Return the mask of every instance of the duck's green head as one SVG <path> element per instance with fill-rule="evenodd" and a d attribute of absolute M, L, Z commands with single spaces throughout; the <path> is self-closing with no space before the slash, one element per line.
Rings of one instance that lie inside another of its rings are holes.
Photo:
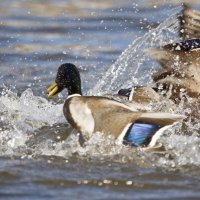
<path fill-rule="evenodd" d="M 54 83 L 47 89 L 48 93 L 48 97 L 50 98 L 56 95 L 61 92 L 64 88 L 67 88 L 68 92 L 68 95 L 77 94 L 81 94 L 81 81 L 79 72 L 76 66 L 70 63 L 64 63 L 66 64 L 62 64 L 58 69 L 56 78 Z"/>

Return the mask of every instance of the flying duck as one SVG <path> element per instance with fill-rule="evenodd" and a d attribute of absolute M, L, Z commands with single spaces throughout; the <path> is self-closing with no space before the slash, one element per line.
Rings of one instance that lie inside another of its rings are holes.
<path fill-rule="evenodd" d="M 155 100 L 160 101 L 160 96 L 164 96 L 178 104 L 181 98 L 181 94 L 185 93 L 190 97 L 198 99 L 200 95 L 200 38 L 200 11 L 195 10 L 191 9 L 188 5 L 184 4 L 184 7 L 181 14 L 179 18 L 180 24 L 179 34 L 180 38 L 180 42 L 168 44 L 160 48 L 150 49 L 146 51 L 149 56 L 160 63 L 161 67 L 157 72 L 152 75 L 152 78 L 154 82 L 154 87 L 145 86 L 141 87 L 136 86 L 132 88 L 126 89 L 122 89 L 118 92 L 120 95 L 127 96 L 129 100 L 138 101 L 138 97 L 140 97 L 145 92 L 148 97 L 148 101 L 154 102 Z M 143 101 L 143 99 L 139 98 Z"/>
<path fill-rule="evenodd" d="M 164 89 L 171 87 L 171 98 L 176 100 L 180 97 L 180 93 L 184 91 L 189 96 L 197 99 L 200 94 L 200 39 L 191 39 L 177 43 L 174 43 L 166 45 L 160 49 L 151 50 L 150 56 L 155 59 L 159 61 L 162 67 L 158 72 L 152 75 L 152 77 L 157 86 L 162 85 Z"/>
<path fill-rule="evenodd" d="M 121 143 L 126 145 L 139 146 L 146 148 L 154 148 L 157 144 L 157 140 L 164 130 L 170 127 L 175 123 L 183 119 L 183 116 L 175 114 L 163 113 L 157 113 L 139 112 L 131 108 L 124 104 L 109 98 L 100 96 L 82 96 L 81 85 L 81 80 L 79 72 L 76 66 L 70 63 L 65 63 L 58 68 L 57 75 L 54 83 L 47 89 L 49 98 L 51 98 L 66 88 L 68 91 L 68 96 L 64 104 L 63 109 L 64 116 L 71 125 L 74 128 L 85 137 L 95 132 L 100 132 L 109 135 L 111 135 Z"/>
<path fill-rule="evenodd" d="M 158 87 L 162 85 L 163 89 L 171 92 L 170 98 L 175 101 L 179 102 L 180 98 L 180 94 L 184 91 L 189 96 L 193 98 L 198 98 L 200 94 L 200 40 L 200 11 L 194 10 L 188 5 L 184 4 L 182 12 L 179 18 L 180 24 L 179 32 L 180 42 L 168 44 L 160 48 L 152 49 L 148 50 L 148 55 L 159 62 L 162 68 L 156 73 L 151 76 Z"/>

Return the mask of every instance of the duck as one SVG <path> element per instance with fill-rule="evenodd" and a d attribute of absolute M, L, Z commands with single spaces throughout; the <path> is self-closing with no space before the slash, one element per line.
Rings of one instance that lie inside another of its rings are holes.
<path fill-rule="evenodd" d="M 152 74 L 153 86 L 134 86 L 131 88 L 120 89 L 118 92 L 119 95 L 127 97 L 127 100 L 132 101 L 139 101 L 144 102 L 143 98 L 139 98 L 145 93 L 148 98 L 148 102 L 159 102 L 162 97 L 172 100 L 175 104 L 179 104 L 183 96 L 185 95 L 197 101 L 200 95 L 200 31 L 200 11 L 194 10 L 187 4 L 183 4 L 183 9 L 179 17 L 180 28 L 179 29 L 179 42 L 170 43 L 161 47 L 157 48 L 151 48 L 145 51 L 148 56 L 153 59 L 159 62 L 161 68 L 156 72 Z"/>
<path fill-rule="evenodd" d="M 184 41 L 176 43 L 172 43 L 164 46 L 162 48 L 152 49 L 151 50 L 150 56 L 156 60 L 160 62 L 162 68 L 152 75 L 152 78 L 158 88 L 161 84 L 164 89 L 171 90 L 171 94 L 170 98 L 171 98 L 177 101 L 180 100 L 180 93 L 182 92 L 187 93 L 188 97 L 197 98 L 200 94 L 200 86 L 199 88 L 200 82 L 200 39 L 189 39 Z"/>
<path fill-rule="evenodd" d="M 64 89 L 67 89 L 68 95 L 63 107 L 63 112 L 66 119 L 75 130 L 82 135 L 87 138 L 96 132 L 100 132 L 106 135 L 112 135 L 114 139 L 116 139 L 118 143 L 135 147 L 139 147 L 149 149 L 156 148 L 158 144 L 157 141 L 160 136 L 167 129 L 183 120 L 184 116 L 178 114 L 146 112 L 140 112 L 135 109 L 128 106 L 111 98 L 100 96 L 86 96 L 82 95 L 80 74 L 78 69 L 73 63 L 63 63 L 58 69 L 55 81 L 47 90 L 48 94 L 48 98 L 52 98 L 58 94 Z"/>
<path fill-rule="evenodd" d="M 130 106 L 138 102 L 141 108 L 143 104 L 144 109 L 148 109 L 148 106 L 154 104 L 158 103 L 163 100 L 167 101 L 175 106 L 179 104 L 184 101 L 184 108 L 191 107 L 191 99 L 196 105 L 199 102 L 200 90 L 200 39 L 190 39 L 181 42 L 173 43 L 165 45 L 161 48 L 151 49 L 149 52 L 150 57 L 156 60 L 160 63 L 161 67 L 158 71 L 152 74 L 151 77 L 153 81 L 153 86 L 135 86 L 128 88 L 123 88 L 118 91 L 118 95 L 123 96 L 126 100 L 126 104 Z"/>
<path fill-rule="evenodd" d="M 156 102 L 160 101 L 160 97 L 158 93 L 156 92 L 158 91 L 157 87 L 145 86 L 133 86 L 132 88 L 122 89 L 119 90 L 117 94 L 120 97 L 124 98 L 126 101 L 124 101 L 127 105 L 127 99 L 128 101 L 129 102 L 134 102 L 143 105 L 148 105 L 149 103 Z"/>

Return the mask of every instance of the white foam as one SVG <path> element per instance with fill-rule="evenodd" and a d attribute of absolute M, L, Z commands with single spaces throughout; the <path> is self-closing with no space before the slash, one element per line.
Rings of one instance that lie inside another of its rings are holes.
<path fill-rule="evenodd" d="M 200 149 L 200 139 L 199 134 L 200 132 L 196 133 L 190 136 L 186 135 L 184 135 L 172 134 L 164 138 L 163 138 L 167 151 L 171 156 L 173 158 L 169 159 L 168 157 L 162 157 L 156 162 L 161 166 L 177 168 L 188 166 L 199 166 L 200 164 L 200 155 L 199 157 Z"/>
<path fill-rule="evenodd" d="M 61 140 L 57 141 L 49 136 L 48 133 L 54 123 L 66 123 L 62 113 L 62 105 L 55 105 L 41 97 L 34 96 L 31 90 L 26 90 L 19 98 L 16 94 L 9 91 L 4 95 L 0 97 L 1 117 L 1 123 L 2 123 L 0 135 L 0 156 L 15 156 L 26 157 L 42 155 L 53 156 L 60 156 L 67 160 L 71 158 L 75 155 L 84 158 L 112 159 L 118 162 L 127 162 L 147 166 L 157 165 L 163 167 L 168 167 L 179 168 L 186 165 L 200 165 L 200 160 L 199 156 L 200 150 L 200 139 L 198 136 L 200 127 L 200 123 L 195 125 L 194 133 L 190 136 L 183 135 L 184 133 L 180 131 L 179 127 L 173 127 L 165 131 L 167 133 L 158 140 L 166 147 L 168 153 L 172 155 L 172 158 L 163 156 L 155 158 L 153 155 L 148 155 L 138 149 L 118 144 L 116 140 L 110 136 L 106 136 L 101 133 L 94 133 L 86 142 L 84 147 L 80 146 L 77 135 L 72 134 L 65 140 Z M 44 138 L 40 141 L 36 136 L 40 133 Z M 28 145 L 28 142 L 32 137 L 34 145 Z M 53 133 L 57 134 L 57 127 L 53 127 Z M 41 129 L 44 125 L 47 126 L 46 132 Z M 190 131 L 193 130 L 189 126 Z"/>
<path fill-rule="evenodd" d="M 23 92 L 21 96 L 19 98 L 15 93 L 8 90 L 5 93 L 5 94 L 0 97 L 0 107 L 4 109 L 2 111 L 4 114 L 5 119 L 7 117 L 10 121 L 12 120 L 13 125 L 19 126 L 21 123 L 25 125 L 27 129 L 33 130 L 42 126 L 47 125 L 51 125 L 56 122 L 63 122 L 64 120 L 63 114 L 62 111 L 62 105 L 54 105 L 46 99 L 38 96 L 34 96 L 31 90 L 32 89 L 28 89 Z"/>
<path fill-rule="evenodd" d="M 35 156 L 39 155 L 58 156 L 68 159 L 76 155 L 89 158 L 96 157 L 100 159 L 108 157 L 109 160 L 113 158 L 120 162 L 124 162 L 143 163 L 145 166 L 147 162 L 163 167 L 173 167 L 178 168 L 187 165 L 200 165 L 200 139 L 198 136 L 200 133 L 200 125 L 198 122 L 195 126 L 189 121 L 187 125 L 191 136 L 183 135 L 184 133 L 179 130 L 177 131 L 174 127 L 170 129 L 170 132 L 166 131 L 166 136 L 161 136 L 160 140 L 172 156 L 172 158 L 166 157 L 157 157 L 151 156 L 146 159 L 146 154 L 137 149 L 120 145 L 111 137 L 98 133 L 94 133 L 86 142 L 84 147 L 80 146 L 77 135 L 72 134 L 65 140 L 61 140 L 57 141 L 49 137 L 48 132 L 55 123 L 67 123 L 62 112 L 62 104 L 55 105 L 44 98 L 35 96 L 29 88 L 19 96 L 15 93 L 7 90 L 0 97 L 0 111 L 1 115 L 0 120 L 0 156 L 26 156 L 31 155 Z M 124 51 L 117 61 L 109 68 L 106 74 L 94 88 L 91 92 L 92 94 L 99 93 L 108 93 L 117 89 L 141 82 L 146 79 L 151 75 L 144 70 L 143 74 L 147 74 L 138 79 L 136 77 L 143 64 L 147 67 L 152 64 L 143 54 L 145 49 L 156 44 L 160 45 L 173 42 L 176 37 L 176 33 L 178 29 L 178 21 L 174 15 L 164 22 L 157 28 L 152 30 L 143 37 L 133 42 L 128 49 Z M 184 109 L 180 106 L 171 105 L 166 99 L 155 105 L 152 104 L 151 111 L 160 111 L 184 114 Z M 31 138 L 33 139 L 33 145 L 26 145 Z M 47 125 L 46 132 L 39 129 Z M 36 136 L 41 135 L 45 137 L 39 140 Z M 53 132 L 57 133 L 57 128 L 54 127 Z M 150 68 L 156 67 L 153 64 Z"/>
<path fill-rule="evenodd" d="M 54 105 L 50 102 L 44 98 L 33 95 L 31 89 L 25 90 L 19 98 L 17 94 L 6 89 L 5 90 L 2 96 L 0 96 L 0 110 L 1 116 L 0 120 L 1 126 L 0 138 L 1 142 L 1 147 L 2 151 L 0 153 L 1 155 L 10 154 L 14 154 L 18 152 L 14 151 L 21 146 L 27 147 L 25 143 L 30 136 L 35 130 L 44 126 L 47 125 L 51 126 L 55 123 L 63 122 L 65 120 L 63 116 L 62 109 L 62 105 Z"/>

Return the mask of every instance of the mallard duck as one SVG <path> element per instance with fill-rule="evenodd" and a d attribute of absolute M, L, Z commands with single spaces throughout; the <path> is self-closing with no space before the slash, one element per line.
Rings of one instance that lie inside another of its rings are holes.
<path fill-rule="evenodd" d="M 130 145 L 135 146 L 154 147 L 158 138 L 164 130 L 168 128 L 178 121 L 183 119 L 183 116 L 174 114 L 164 113 L 156 113 L 138 112 L 124 104 L 109 98 L 100 96 L 82 96 L 81 85 L 81 80 L 79 72 L 76 66 L 70 63 L 66 63 L 61 65 L 58 69 L 57 74 L 55 81 L 48 89 L 48 97 L 51 98 L 66 88 L 68 91 L 68 96 L 64 104 L 63 109 L 64 115 L 67 120 L 71 125 L 75 129 L 84 136 L 90 135 L 95 132 L 99 132 L 107 134 L 111 134 L 115 138 L 121 143 Z"/>
<path fill-rule="evenodd" d="M 158 93 L 156 92 L 158 91 L 157 87 L 143 86 L 135 86 L 132 88 L 125 89 L 121 89 L 118 91 L 118 95 L 120 96 L 124 96 L 129 101 L 133 101 L 140 104 L 148 104 L 154 102 L 156 102 L 160 100 L 160 97 Z"/>
<path fill-rule="evenodd" d="M 171 98 L 176 99 L 180 98 L 180 92 L 184 92 L 191 97 L 196 98 L 200 95 L 200 86 L 199 88 L 200 82 L 200 39 L 191 39 L 179 43 L 175 43 L 169 44 L 165 46 L 160 49 L 151 50 L 150 56 L 160 62 L 162 67 L 157 73 L 153 74 L 152 78 L 158 86 L 162 85 L 164 89 L 168 88 L 168 91 L 171 87 Z"/>
<path fill-rule="evenodd" d="M 159 95 L 164 96 L 172 100 L 177 104 L 180 100 L 183 93 L 193 98 L 198 98 L 200 94 L 200 38 L 200 18 L 200 11 L 195 10 L 191 9 L 188 5 L 184 5 L 184 8 L 179 19 L 180 21 L 180 28 L 179 33 L 181 42 L 174 43 L 168 44 L 160 48 L 150 49 L 146 51 L 148 55 L 152 58 L 156 60 L 160 63 L 162 68 L 152 75 L 152 78 L 154 82 L 154 87 L 150 88 L 149 86 L 145 87 L 135 87 L 127 89 L 120 89 L 119 94 L 123 95 L 128 96 L 129 100 L 138 101 L 139 97 L 146 93 L 148 97 L 148 101 L 154 102 L 155 100 L 159 101 Z M 140 100 L 143 101 L 143 98 Z"/>
<path fill-rule="evenodd" d="M 184 4 L 182 12 L 179 19 L 180 21 L 180 25 L 179 34 L 181 42 L 174 43 L 166 45 L 160 48 L 152 49 L 148 50 L 148 55 L 152 58 L 156 60 L 161 64 L 162 68 L 156 73 L 152 77 L 157 86 L 162 85 L 165 90 L 171 90 L 171 94 L 170 98 L 176 101 L 180 98 L 180 93 L 185 92 L 189 96 L 197 99 L 200 94 L 200 87 L 199 89 L 200 81 L 200 20 L 200 11 L 194 10 L 188 5 Z"/>
<path fill-rule="evenodd" d="M 191 39 L 178 43 L 174 43 L 161 47 L 163 48 L 152 49 L 149 51 L 149 55 L 156 60 L 160 62 L 162 68 L 152 75 L 152 78 L 154 82 L 154 87 L 144 86 L 134 86 L 133 88 L 123 89 L 119 90 L 118 94 L 123 96 L 127 96 L 129 101 L 140 102 L 154 102 L 160 100 L 160 96 L 164 96 L 172 100 L 177 103 L 181 100 L 182 94 L 186 94 L 190 97 L 197 99 L 200 95 L 200 39 Z M 145 94 L 146 98 L 142 98 Z"/>

